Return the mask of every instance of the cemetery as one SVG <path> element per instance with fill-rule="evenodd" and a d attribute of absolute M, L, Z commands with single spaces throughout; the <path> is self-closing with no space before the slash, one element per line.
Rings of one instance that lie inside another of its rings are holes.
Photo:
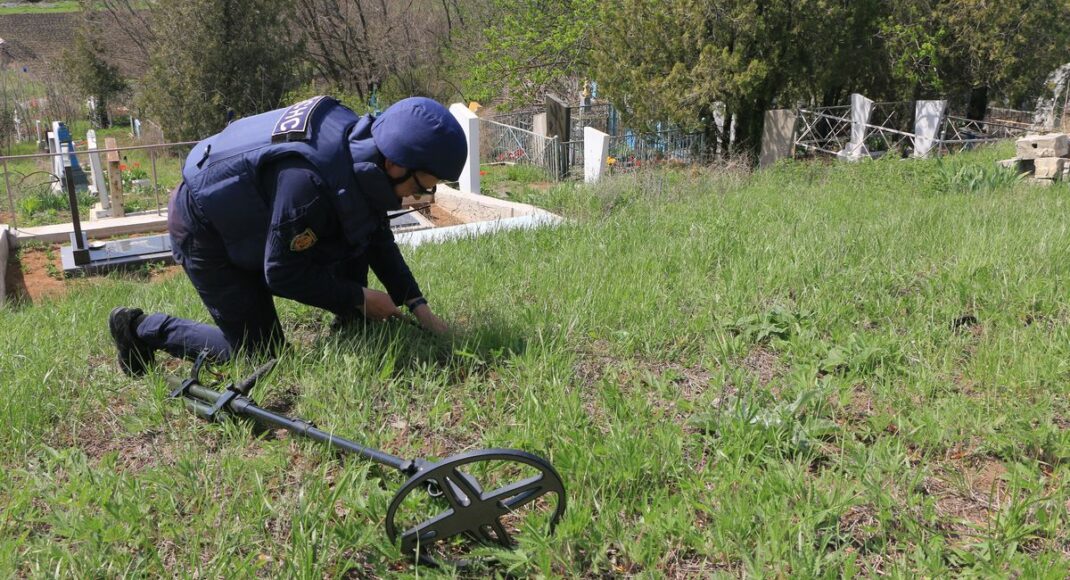
<path fill-rule="evenodd" d="M 1057 3 L 729 3 L 452 0 L 426 4 L 371 0 L 11 2 L 0 9 L 0 577 L 662 578 L 817 577 L 1070 577 L 1070 197 L 1070 66 L 1057 48 L 1070 40 L 1070 8 Z"/>

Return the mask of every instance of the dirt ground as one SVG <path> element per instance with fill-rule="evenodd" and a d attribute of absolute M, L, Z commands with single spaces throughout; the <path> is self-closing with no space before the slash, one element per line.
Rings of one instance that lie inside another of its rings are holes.
<path fill-rule="evenodd" d="M 70 288 L 71 279 L 64 276 L 60 255 L 61 244 L 12 251 L 8 261 L 5 278 L 7 299 L 13 303 L 39 304 L 45 299 L 64 295 Z M 130 272 L 134 276 L 138 276 L 150 282 L 166 279 L 182 271 L 178 266 L 159 266 L 143 271 Z M 78 282 L 84 284 L 85 278 Z"/>
<path fill-rule="evenodd" d="M 436 227 L 443 227 L 463 224 L 464 222 L 451 213 L 436 205 L 432 205 L 430 209 L 430 218 Z"/>
<path fill-rule="evenodd" d="M 62 295 L 67 289 L 62 273 L 62 265 L 60 259 L 60 244 L 47 247 L 20 251 L 12 251 L 8 261 L 5 279 L 7 298 L 15 303 L 28 301 L 35 304 L 48 297 Z"/>

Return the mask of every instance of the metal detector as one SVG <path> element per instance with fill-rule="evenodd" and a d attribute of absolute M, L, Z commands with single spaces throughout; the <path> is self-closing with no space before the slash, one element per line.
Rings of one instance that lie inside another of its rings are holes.
<path fill-rule="evenodd" d="M 202 384 L 199 377 L 207 356 L 203 354 L 197 358 L 189 378 L 167 377 L 168 383 L 173 389 L 168 398 L 182 399 L 187 408 L 203 419 L 217 421 L 227 416 L 250 417 L 260 424 L 281 428 L 400 471 L 408 477 L 392 499 L 386 512 L 385 529 L 388 537 L 406 553 L 416 555 L 424 564 L 464 566 L 474 562 L 469 556 L 480 546 L 511 549 L 516 546 L 514 534 L 541 530 L 551 533 L 565 511 L 566 499 L 563 482 L 551 464 L 539 456 L 513 449 L 484 449 L 457 454 L 436 462 L 420 459 L 406 460 L 321 430 L 309 421 L 285 416 L 259 407 L 248 395 L 257 382 L 274 367 L 275 360 L 270 361 L 236 384 L 230 383 L 220 391 Z"/>

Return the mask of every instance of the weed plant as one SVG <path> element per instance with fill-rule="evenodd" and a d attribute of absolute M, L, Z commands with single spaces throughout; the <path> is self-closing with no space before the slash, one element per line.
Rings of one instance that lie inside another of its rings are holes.
<path fill-rule="evenodd" d="M 567 577 L 856 576 L 861 575 L 1066 577 L 1070 571 L 1070 301 L 1070 190 L 993 177 L 989 186 L 945 186 L 969 166 L 986 173 L 1009 147 L 968 152 L 952 162 L 887 160 L 854 164 L 789 161 L 764 172 L 682 170 L 638 173 L 589 186 L 569 184 L 532 192 L 540 204 L 569 218 L 567 225 L 422 246 L 405 254 L 435 309 L 457 326 L 454 341 L 436 341 L 403 324 L 328 333 L 326 314 L 286 301 L 277 301 L 292 347 L 256 396 L 265 404 L 404 457 L 441 457 L 481 446 L 523 448 L 551 459 L 569 486 L 569 510 L 554 537 L 529 537 L 488 574 Z M 256 431 L 246 422 L 201 423 L 167 400 L 162 374 L 189 368 L 170 364 L 145 380 L 130 380 L 117 372 L 106 327 L 107 312 L 120 303 L 205 320 L 208 314 L 181 275 L 156 284 L 115 276 L 72 282 L 69 296 L 49 303 L 0 311 L 6 341 L 0 349 L 0 576 L 451 576 L 452 570 L 413 569 L 381 533 L 386 504 L 402 478 L 363 461 L 339 457 L 309 442 Z M 223 370 L 233 377 L 250 369 L 252 361 L 240 360 Z"/>

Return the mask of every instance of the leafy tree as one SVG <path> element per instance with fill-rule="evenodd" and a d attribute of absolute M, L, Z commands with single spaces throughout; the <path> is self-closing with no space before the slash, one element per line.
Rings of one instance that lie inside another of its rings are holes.
<path fill-rule="evenodd" d="M 280 107 L 282 97 L 300 81 L 297 57 L 300 50 L 283 19 L 292 7 L 290 0 L 185 0 L 181 2 L 153 3 L 150 7 L 155 42 L 151 47 L 150 67 L 141 89 L 141 100 L 148 113 L 159 121 L 171 140 L 189 140 L 200 139 L 225 127 L 229 111 L 240 117 Z"/>
<path fill-rule="evenodd" d="M 486 41 L 474 65 L 474 70 L 467 84 L 469 94 L 485 100 L 500 96 L 513 106 L 539 102 L 545 92 L 573 93 L 589 66 L 592 34 L 598 25 L 598 3 L 593 0 L 492 0 L 483 35 Z"/>
<path fill-rule="evenodd" d="M 601 5 L 590 52 L 593 74 L 613 101 L 639 124 L 666 121 L 685 127 L 727 136 L 729 119 L 736 120 L 736 152 L 754 155 L 758 148 L 765 110 L 778 106 L 793 106 L 796 101 L 825 101 L 857 87 L 866 67 L 846 67 L 841 64 L 853 57 L 871 58 L 881 47 L 871 39 L 881 4 L 874 2 L 841 3 L 824 0 L 768 0 L 752 2 L 733 0 L 677 0 L 668 4 L 647 0 L 625 0 L 612 6 Z M 726 111 L 722 128 L 713 126 L 716 110 L 723 104 Z"/>
<path fill-rule="evenodd" d="M 943 16 L 948 34 L 947 42 L 940 48 L 945 52 L 940 74 L 945 81 L 945 93 L 960 102 L 971 102 L 983 113 L 985 101 L 995 99 L 1014 108 L 1031 108 L 1049 72 L 1070 60 L 1070 52 L 1066 48 L 1070 42 L 1070 2 L 1063 0 L 947 0 L 938 11 Z"/>
<path fill-rule="evenodd" d="M 90 0 L 82 0 L 81 5 L 82 22 L 75 32 L 73 45 L 65 50 L 61 58 L 60 66 L 66 83 L 83 97 L 92 98 L 95 102 L 93 121 L 100 127 L 110 126 L 109 105 L 115 98 L 128 91 L 128 84 L 118 67 L 109 61 L 105 53 L 105 48 L 95 15 L 93 4 Z"/>

